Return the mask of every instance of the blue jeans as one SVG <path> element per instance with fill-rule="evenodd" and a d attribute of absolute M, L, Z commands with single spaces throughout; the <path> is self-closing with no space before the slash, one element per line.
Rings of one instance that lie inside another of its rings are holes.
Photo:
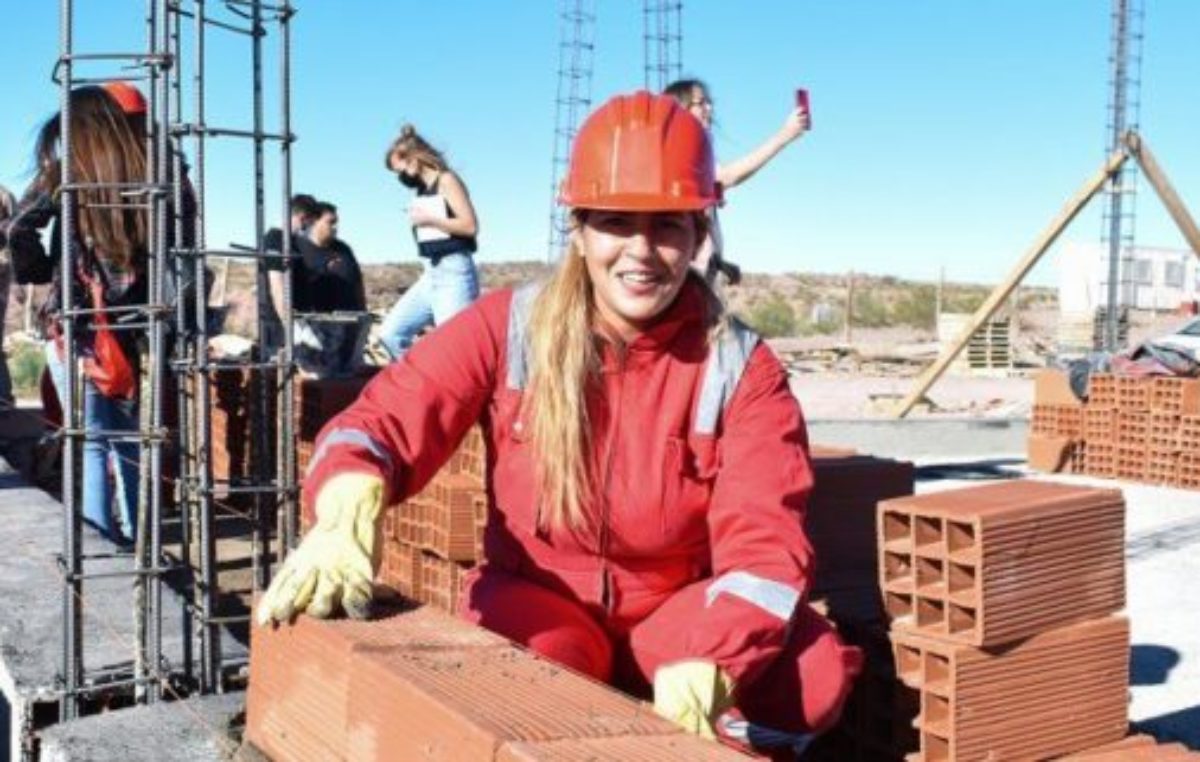
<path fill-rule="evenodd" d="M 83 425 L 89 436 L 84 442 L 82 460 L 82 500 L 83 518 L 112 540 L 133 540 L 136 527 L 140 447 L 136 441 L 118 441 L 90 436 L 96 430 L 135 432 L 139 425 L 138 404 L 136 400 L 124 400 L 105 397 L 85 375 L 83 379 Z M 60 400 L 64 400 L 65 369 L 52 342 L 46 342 L 46 355 L 50 373 Z M 110 464 L 113 477 L 110 482 Z M 115 521 L 113 507 L 116 502 Z"/>
<path fill-rule="evenodd" d="M 472 256 L 465 253 L 444 255 L 436 264 L 429 263 L 420 278 L 393 306 L 382 322 L 380 340 L 393 359 L 397 359 L 407 351 L 421 331 L 431 324 L 440 325 L 475 300 L 479 294 L 478 276 Z"/>

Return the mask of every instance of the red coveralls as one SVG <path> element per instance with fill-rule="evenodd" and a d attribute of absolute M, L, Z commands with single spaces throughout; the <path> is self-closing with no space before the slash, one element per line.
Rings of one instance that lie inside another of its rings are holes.
<path fill-rule="evenodd" d="M 381 476 L 390 489 L 389 505 L 418 492 L 448 459 L 470 426 L 481 421 L 487 445 L 489 515 L 485 538 L 486 563 L 469 578 L 463 616 L 576 670 L 646 697 L 658 666 L 695 657 L 714 661 L 736 681 L 738 708 L 747 720 L 789 732 L 824 729 L 836 720 L 860 665 L 860 652 L 842 645 L 829 625 L 804 603 L 814 559 L 801 525 L 812 482 L 805 425 L 781 364 L 763 343 L 755 346 L 714 434 L 697 432 L 694 419 L 708 353 L 705 296 L 691 280 L 655 327 L 621 349 L 601 340 L 603 388 L 591 408 L 601 479 L 595 531 L 538 531 L 534 473 L 526 427 L 518 415 L 522 391 L 510 388 L 509 315 L 513 292 L 504 290 L 485 296 L 376 377 L 357 402 L 329 423 L 321 435 L 304 489 L 307 503 L 331 475 L 352 470 Z"/>

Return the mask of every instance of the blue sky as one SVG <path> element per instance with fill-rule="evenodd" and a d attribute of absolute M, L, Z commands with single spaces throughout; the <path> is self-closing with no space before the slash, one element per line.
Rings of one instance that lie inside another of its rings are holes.
<path fill-rule="evenodd" d="M 932 279 L 942 267 L 953 280 L 999 280 L 1104 157 L 1110 0 L 868 0 L 751 2 L 685 0 L 683 71 L 709 80 L 717 105 L 717 156 L 732 158 L 754 147 L 782 123 L 796 85 L 810 88 L 815 129 L 730 197 L 722 218 L 730 256 L 752 271 L 866 272 Z M 445 152 L 470 189 L 482 223 L 481 260 L 543 258 L 546 248 L 558 35 L 557 1 L 428 3 L 405 0 L 298 0 L 293 42 L 294 186 L 340 205 L 343 236 L 366 262 L 412 260 L 415 251 L 402 214 L 407 194 L 382 167 L 383 151 L 402 123 L 410 120 Z M 1200 208 L 1200 160 L 1194 125 L 1200 123 L 1200 51 L 1194 42 L 1200 3 L 1147 0 L 1141 118 L 1143 134 L 1186 201 Z M 26 183 L 35 127 L 58 106 L 49 75 L 57 53 L 58 3 L 40 0 L 5 15 L 5 45 L 0 48 L 0 71 L 8 72 L 4 116 L 0 123 L 0 182 L 18 189 Z M 246 146 L 216 140 L 208 145 L 209 243 L 249 242 L 252 234 L 251 155 Z M 643 76 L 641 3 L 597 0 L 594 100 L 641 85 Z M 249 124 L 248 44 L 214 31 L 210 40 L 209 123 L 239 127 Z M 80 50 L 130 50 L 143 45 L 142 1 L 77 2 L 76 46 Z M 1138 238 L 1147 245 L 1184 246 L 1144 180 L 1139 187 Z M 1100 236 L 1098 204 L 1071 227 L 1068 239 L 1088 241 Z M 1044 262 L 1033 280 L 1053 283 L 1055 268 Z M 276 87 L 271 48 L 266 88 Z M 272 215 L 279 215 L 275 190 L 268 190 Z"/>

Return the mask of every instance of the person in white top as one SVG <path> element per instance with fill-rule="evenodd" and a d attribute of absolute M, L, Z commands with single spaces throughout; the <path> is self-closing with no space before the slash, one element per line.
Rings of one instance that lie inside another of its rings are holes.
<path fill-rule="evenodd" d="M 751 177 L 788 145 L 810 129 L 810 116 L 807 108 L 797 106 L 787 116 L 783 125 L 752 151 L 732 162 L 719 164 L 717 168 L 717 181 L 723 192 L 741 184 Z M 710 283 L 714 283 L 719 275 L 723 274 L 732 286 L 740 280 L 740 268 L 725 259 L 720 227 L 715 206 L 710 211 L 709 237 L 694 260 L 693 266 L 700 270 Z M 673 97 L 711 131 L 713 122 L 714 104 L 708 87 L 701 79 L 680 79 L 665 87 L 664 94 Z"/>

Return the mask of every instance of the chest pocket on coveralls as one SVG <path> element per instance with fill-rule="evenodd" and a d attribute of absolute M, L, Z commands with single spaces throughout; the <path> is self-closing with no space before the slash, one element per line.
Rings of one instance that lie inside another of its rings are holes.
<path fill-rule="evenodd" d="M 497 428 L 502 440 L 498 449 L 493 486 L 497 500 L 497 506 L 505 523 L 511 528 L 518 529 L 527 534 L 536 534 L 537 512 L 537 502 L 534 496 L 532 442 L 528 424 L 520 414 L 522 395 L 519 391 L 506 390 L 501 393 L 498 407 Z"/>
<path fill-rule="evenodd" d="M 718 440 L 714 436 L 693 434 L 688 437 L 669 437 L 666 444 L 663 472 L 663 490 L 660 513 L 662 540 L 668 544 L 688 540 L 707 532 L 706 522 L 707 510 L 719 464 Z"/>

